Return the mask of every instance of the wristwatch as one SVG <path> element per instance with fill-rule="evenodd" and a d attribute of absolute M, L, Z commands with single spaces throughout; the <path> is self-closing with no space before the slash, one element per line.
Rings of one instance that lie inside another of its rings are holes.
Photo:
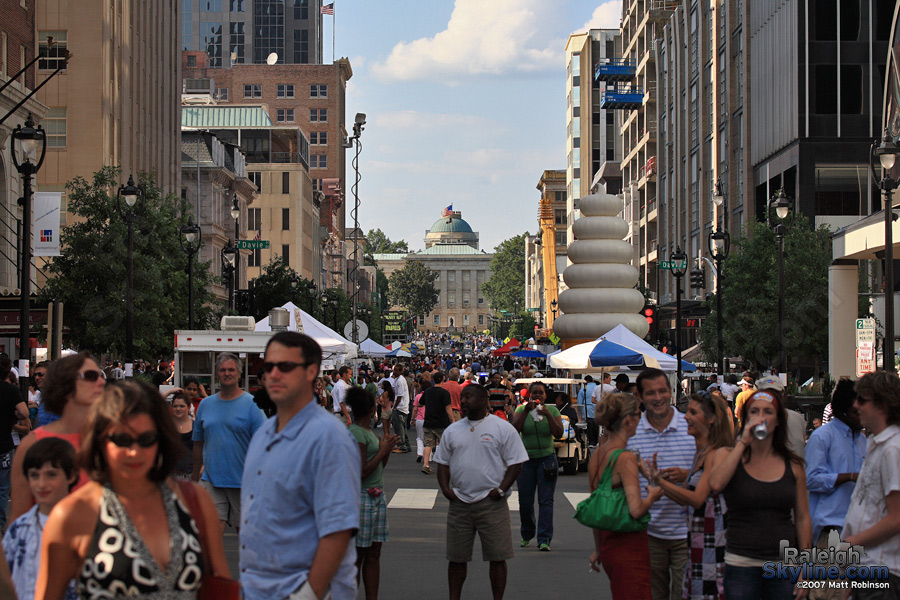
<path fill-rule="evenodd" d="M 497 488 L 493 488 L 501 495 L 501 497 L 507 498 L 511 495 L 511 491 L 510 490 L 504 491 L 499 487 L 495 487 Z"/>

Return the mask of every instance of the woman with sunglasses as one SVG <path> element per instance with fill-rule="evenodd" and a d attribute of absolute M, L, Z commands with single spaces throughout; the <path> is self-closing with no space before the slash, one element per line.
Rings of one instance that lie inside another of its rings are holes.
<path fill-rule="evenodd" d="M 171 403 L 171 409 L 174 423 L 182 445 L 183 452 L 176 466 L 175 473 L 176 478 L 186 480 L 191 479 L 193 468 L 193 443 L 192 439 L 193 429 L 193 419 L 190 415 L 189 404 L 189 396 L 184 390 L 174 393 Z"/>
<path fill-rule="evenodd" d="M 102 395 L 106 382 L 105 375 L 89 353 L 83 352 L 56 360 L 50 364 L 42 388 L 42 406 L 49 412 L 61 416 L 58 420 L 36 429 L 26 436 L 20 443 L 11 468 L 11 498 L 10 521 L 23 514 L 35 503 L 21 465 L 26 452 L 37 440 L 49 437 L 57 437 L 67 440 L 76 448 L 80 446 L 82 431 L 91 407 Z M 88 481 L 87 474 L 82 470 L 76 489 Z"/>
<path fill-rule="evenodd" d="M 215 574 L 228 576 L 221 536 L 209 535 L 201 541 L 194 519 L 202 519 L 202 527 L 208 532 L 218 530 L 218 515 L 210 497 L 204 489 L 189 482 L 174 485 L 171 477 L 181 451 L 181 443 L 165 402 L 154 387 L 139 381 L 123 381 L 109 387 L 91 410 L 86 425 L 80 456 L 93 480 L 58 503 L 46 524 L 42 542 L 42 559 L 36 589 L 36 598 L 55 600 L 62 598 L 70 580 L 75 579 L 78 596 L 86 600 L 114 597 L 196 598 L 204 571 L 204 551 Z M 184 491 L 194 491 L 201 514 L 193 514 L 187 509 Z"/>
<path fill-rule="evenodd" d="M 724 600 L 725 595 L 723 578 L 726 532 L 726 506 L 721 494 L 712 491 L 709 484 L 709 472 L 727 456 L 733 444 L 733 427 L 726 404 L 719 394 L 705 391 L 691 395 L 685 415 L 688 433 L 695 438 L 696 452 L 684 486 L 669 481 L 659 476 L 655 455 L 641 466 L 645 477 L 655 485 L 661 487 L 665 495 L 681 505 L 689 507 L 687 513 L 689 561 L 685 568 L 683 598 L 700 600 L 714 598 Z"/>
<path fill-rule="evenodd" d="M 779 393 L 770 389 L 758 390 L 744 402 L 739 417 L 741 424 L 735 445 L 709 473 L 709 485 L 713 492 L 723 493 L 728 509 L 728 533 L 726 546 L 724 584 L 725 597 L 729 600 L 790 599 L 794 592 L 794 584 L 788 579 L 765 579 L 763 566 L 766 562 L 780 561 L 781 540 L 787 540 L 789 548 L 810 548 L 812 543 L 810 514 L 803 460 L 789 449 L 787 439 L 787 414 Z M 805 594 L 806 589 L 797 589 L 798 596 Z"/>

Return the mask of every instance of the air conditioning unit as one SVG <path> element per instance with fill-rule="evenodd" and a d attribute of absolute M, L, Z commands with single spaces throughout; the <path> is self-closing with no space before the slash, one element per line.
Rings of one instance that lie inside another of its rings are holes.
<path fill-rule="evenodd" d="M 256 323 L 254 318 L 249 316 L 231 316 L 227 315 L 222 317 L 220 325 L 220 330 L 235 331 L 254 331 Z"/>

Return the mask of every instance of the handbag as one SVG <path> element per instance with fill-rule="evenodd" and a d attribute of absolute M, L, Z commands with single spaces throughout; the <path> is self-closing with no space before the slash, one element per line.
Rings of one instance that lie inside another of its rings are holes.
<path fill-rule="evenodd" d="M 241 586 L 238 580 L 214 574 L 208 550 L 209 546 L 206 527 L 202 509 L 200 505 L 196 490 L 192 482 L 181 480 L 179 484 L 189 510 L 196 524 L 198 529 L 203 559 L 203 575 L 200 588 L 197 596 L 198 600 L 241 600 Z"/>
<path fill-rule="evenodd" d="M 612 474 L 614 466 L 619 456 L 625 450 L 619 449 L 613 453 L 606 467 L 596 488 L 589 497 L 578 504 L 574 517 L 578 522 L 590 528 L 620 533 L 645 531 L 650 521 L 649 513 L 638 519 L 634 518 L 630 515 L 623 487 L 612 488 Z"/>

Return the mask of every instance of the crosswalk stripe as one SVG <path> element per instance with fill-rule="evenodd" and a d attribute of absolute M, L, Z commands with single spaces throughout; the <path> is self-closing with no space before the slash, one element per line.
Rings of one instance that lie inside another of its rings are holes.
<path fill-rule="evenodd" d="M 438 490 L 432 489 L 406 488 L 398 488 L 388 504 L 388 508 L 395 509 L 431 510 L 435 506 Z M 590 493 L 574 492 L 563 492 L 564 496 L 574 509 L 583 500 L 589 497 Z M 507 499 L 509 511 L 519 511 L 519 504 L 518 495 L 514 489 L 512 495 Z"/>

